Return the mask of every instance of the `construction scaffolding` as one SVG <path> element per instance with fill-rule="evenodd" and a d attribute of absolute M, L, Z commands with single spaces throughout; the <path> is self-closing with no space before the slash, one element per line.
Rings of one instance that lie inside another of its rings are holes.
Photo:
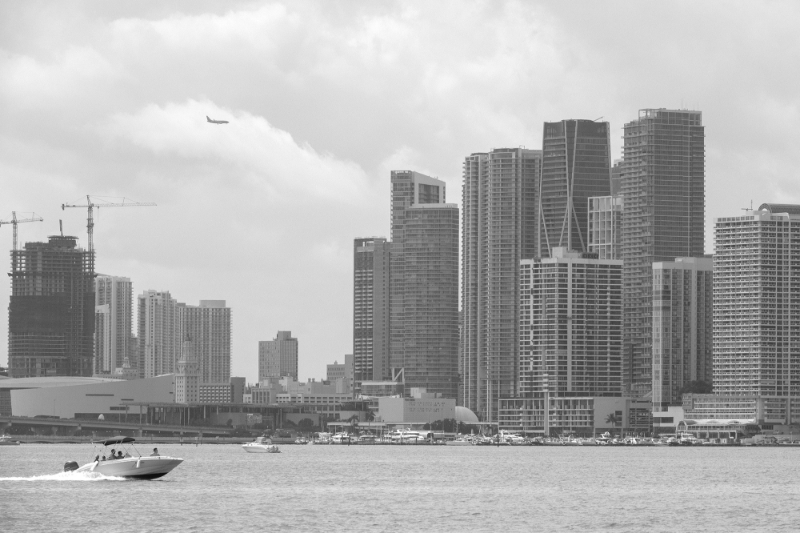
<path fill-rule="evenodd" d="M 12 291 L 9 308 L 9 364 L 11 377 L 64 376 L 92 376 L 95 299 L 94 290 L 93 253 L 77 247 L 77 237 L 49 236 L 49 242 L 27 243 L 23 250 L 12 250 Z"/>

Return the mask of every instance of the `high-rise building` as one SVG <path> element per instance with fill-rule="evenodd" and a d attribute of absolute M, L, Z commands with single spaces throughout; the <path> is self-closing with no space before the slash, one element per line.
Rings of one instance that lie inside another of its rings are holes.
<path fill-rule="evenodd" d="M 588 202 L 588 251 L 597 254 L 599 259 L 621 259 L 621 246 L 620 248 L 623 202 L 623 198 L 612 196 L 605 196 L 601 197 L 589 197 Z"/>
<path fill-rule="evenodd" d="M 379 381 L 390 378 L 391 374 L 389 367 L 389 286 L 390 260 L 389 249 L 390 245 L 385 238 L 357 238 L 354 242 L 354 281 L 353 336 L 354 375 L 356 389 L 360 391 L 360 382 L 365 381 Z"/>
<path fill-rule="evenodd" d="M 298 380 L 298 339 L 292 337 L 290 331 L 278 331 L 276 338 L 271 341 L 259 341 L 258 377 L 260 382 L 271 378 L 278 379 L 289 375 L 294 380 Z"/>
<path fill-rule="evenodd" d="M 677 257 L 701 257 L 704 253 L 704 162 L 704 130 L 701 111 L 646 109 L 640 111 L 638 119 L 625 124 L 621 192 L 624 199 L 622 223 L 622 258 L 624 262 L 624 297 L 625 331 L 624 374 L 626 389 L 636 397 L 648 394 L 652 385 L 652 264 L 657 261 L 672 261 Z"/>
<path fill-rule="evenodd" d="M 588 250 L 587 209 L 589 197 L 610 195 L 611 163 L 609 133 L 609 123 L 589 120 L 563 120 L 559 122 L 544 122 L 542 166 L 538 198 L 539 206 L 538 257 L 550 257 L 553 247 L 565 247 L 569 250 L 584 252 Z"/>
<path fill-rule="evenodd" d="M 132 284 L 129 278 L 98 274 L 95 280 L 95 300 L 96 312 L 99 316 L 95 333 L 95 353 L 94 372 L 98 374 L 114 373 L 117 368 L 123 367 L 126 357 L 132 355 L 131 345 L 132 337 Z"/>
<path fill-rule="evenodd" d="M 715 239 L 713 305 L 713 383 L 715 395 L 749 395 L 800 398 L 800 366 L 797 355 L 800 351 L 800 251 L 800 205 L 762 204 L 757 211 L 749 211 L 743 215 L 715 218 Z M 789 418 L 796 418 L 796 412 Z"/>
<path fill-rule="evenodd" d="M 672 262 L 653 262 L 653 301 L 652 358 L 653 362 L 652 401 L 653 412 L 665 412 L 671 406 L 682 406 L 681 389 L 691 381 L 712 382 L 713 260 L 709 258 L 677 258 Z"/>
<path fill-rule="evenodd" d="M 552 248 L 553 257 L 522 260 L 520 264 L 521 299 L 520 304 L 520 383 L 519 397 L 540 398 L 547 394 L 554 397 L 595 396 L 620 396 L 622 388 L 622 260 L 599 259 L 593 254 L 568 251 L 564 248 Z"/>
<path fill-rule="evenodd" d="M 542 158 L 542 151 L 519 148 L 500 148 L 487 153 L 474 153 L 466 158 L 463 167 L 462 207 L 463 211 L 462 258 L 462 308 L 459 367 L 461 386 L 458 403 L 474 411 L 484 420 L 494 420 L 499 398 L 516 396 L 518 382 L 519 260 L 533 258 L 536 254 L 537 190 Z"/>
<path fill-rule="evenodd" d="M 93 371 L 95 311 L 94 279 L 92 253 L 77 247 L 77 237 L 50 236 L 47 243 L 26 243 L 24 249 L 12 251 L 12 288 L 9 309 L 9 343 L 8 352 L 10 376 L 15 378 L 45 376 L 91 376 Z"/>
<path fill-rule="evenodd" d="M 231 355 L 231 309 L 227 307 L 225 300 L 200 300 L 199 306 L 178 304 L 182 337 L 192 342 L 194 354 L 199 364 L 201 383 L 227 383 L 230 379 Z"/>
<path fill-rule="evenodd" d="M 177 366 L 177 362 L 180 356 L 183 339 L 178 303 L 167 291 L 147 290 L 138 296 L 138 342 L 139 352 L 138 361 L 140 378 L 148 378 L 169 373 L 175 373 Z"/>
<path fill-rule="evenodd" d="M 425 388 L 428 393 L 440 394 L 447 398 L 456 398 L 458 386 L 458 210 L 454 204 L 445 204 L 445 182 L 413 171 L 392 171 L 392 214 L 391 218 L 392 242 L 390 247 L 389 366 L 393 377 L 402 373 L 407 394 L 413 388 Z"/>

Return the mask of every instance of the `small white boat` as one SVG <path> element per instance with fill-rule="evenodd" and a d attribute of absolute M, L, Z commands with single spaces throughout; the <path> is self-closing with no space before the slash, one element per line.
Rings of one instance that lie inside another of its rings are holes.
<path fill-rule="evenodd" d="M 118 436 L 100 442 L 104 446 L 102 457 L 99 453 L 94 460 L 78 468 L 76 462 L 69 462 L 65 464 L 64 471 L 91 472 L 96 472 L 108 477 L 119 477 L 139 479 L 157 479 L 167 474 L 183 462 L 182 458 L 159 455 L 156 448 L 151 456 L 141 456 L 131 444 L 136 441 L 133 437 Z M 105 448 L 110 446 L 120 446 L 116 449 L 113 447 L 106 460 Z M 112 453 L 125 452 L 121 458 L 112 458 Z"/>
<path fill-rule="evenodd" d="M 271 443 L 271 440 L 266 437 L 262 436 L 257 438 L 254 442 L 247 443 L 241 446 L 247 453 L 280 453 L 278 446 Z"/>
<path fill-rule="evenodd" d="M 0 446 L 20 445 L 20 442 L 16 440 L 12 440 L 12 437 L 8 435 L 0 435 Z"/>

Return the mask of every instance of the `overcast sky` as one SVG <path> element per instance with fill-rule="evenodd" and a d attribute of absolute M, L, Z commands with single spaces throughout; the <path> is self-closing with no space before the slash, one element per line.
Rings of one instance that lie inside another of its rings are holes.
<path fill-rule="evenodd" d="M 795 156 L 800 140 L 799 92 L 800 72 L 800 2 L 429 2 L 216 2 L 195 0 L 182 2 L 44 2 L 12 0 L 0 3 L 0 220 L 34 210 L 45 222 L 19 225 L 21 241 L 38 241 L 58 232 L 59 221 L 86 246 L 86 210 L 60 210 L 62 202 L 81 203 L 87 194 L 158 203 L 156 208 L 100 209 L 96 217 L 97 272 L 130 277 L 136 294 L 148 289 L 169 290 L 177 300 L 196 306 L 201 299 L 224 299 L 232 309 L 232 374 L 257 380 L 257 341 L 273 339 L 278 330 L 290 330 L 300 341 L 300 379 L 324 377 L 325 365 L 352 352 L 352 242 L 358 236 L 389 236 L 389 170 L 411 169 L 444 179 L 448 185 L 448 200 L 460 204 L 461 161 L 469 153 L 509 146 L 541 148 L 542 122 L 570 118 L 603 119 L 612 123 L 612 157 L 620 158 L 622 126 L 644 108 L 684 108 L 702 110 L 706 134 L 706 250 L 713 252 L 713 217 L 736 215 L 751 202 L 800 202 Z M 11 226 L 1 226 L 0 249 L 11 249 Z M 7 304 L 2 304 L 0 338 L 7 339 Z M 0 282 L 0 301 L 8 302 L 10 282 Z M 231 121 L 222 127 L 205 123 L 205 116 Z M 0 364 L 7 362 L 7 342 L 0 342 Z"/>

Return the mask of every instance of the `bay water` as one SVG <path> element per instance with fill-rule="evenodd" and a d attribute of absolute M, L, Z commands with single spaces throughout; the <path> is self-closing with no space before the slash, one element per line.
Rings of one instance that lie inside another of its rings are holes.
<path fill-rule="evenodd" d="M 617 532 L 702 531 L 800 531 L 800 481 L 797 474 L 800 447 L 522 447 L 360 446 L 284 445 L 280 454 L 247 454 L 237 445 L 159 445 L 160 454 L 185 458 L 183 465 L 157 481 L 133 481 L 62 472 L 65 461 L 87 462 L 94 456 L 91 445 L 26 444 L 0 447 L 0 531 L 206 532 L 225 531 L 392 532 L 613 531 Z"/>

